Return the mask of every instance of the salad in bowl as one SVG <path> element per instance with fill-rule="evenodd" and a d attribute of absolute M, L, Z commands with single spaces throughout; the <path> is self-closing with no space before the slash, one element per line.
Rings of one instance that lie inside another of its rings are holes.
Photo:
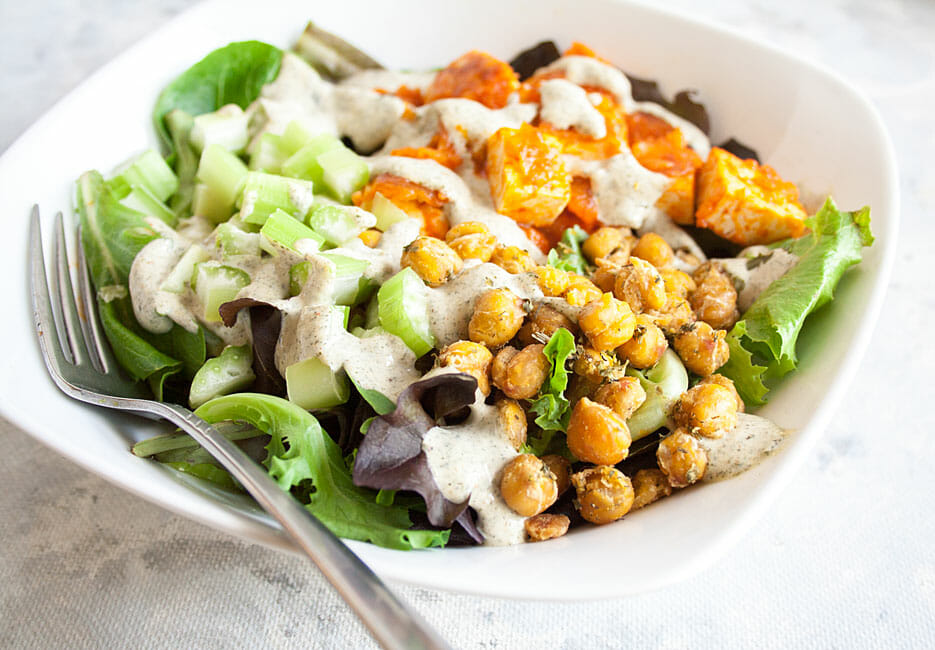
<path fill-rule="evenodd" d="M 625 525 L 627 514 L 693 485 L 736 476 L 779 448 L 788 432 L 749 411 L 764 402 L 769 388 L 796 368 L 796 343 L 806 317 L 831 299 L 837 281 L 871 243 L 868 208 L 844 212 L 831 200 L 804 207 L 797 188 L 735 139 L 715 145 L 706 136 L 708 113 L 687 91 L 669 101 L 652 82 L 631 77 L 579 42 L 562 52 L 549 41 L 505 61 L 474 49 L 434 72 L 391 71 L 312 24 L 289 53 L 259 41 L 236 42 L 207 55 L 163 90 L 153 113 L 165 150 L 140 153 L 109 176 L 87 171 L 77 183 L 82 242 L 97 293 L 100 322 L 121 366 L 159 399 L 186 403 L 253 453 L 278 483 L 339 536 L 397 549 L 466 544 L 506 545 L 554 539 L 576 526 Z M 141 441 L 132 451 L 233 491 L 239 486 L 187 436 L 170 434 Z"/>

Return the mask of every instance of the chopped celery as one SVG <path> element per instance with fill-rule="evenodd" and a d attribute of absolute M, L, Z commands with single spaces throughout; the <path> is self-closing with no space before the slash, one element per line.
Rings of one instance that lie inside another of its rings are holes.
<path fill-rule="evenodd" d="M 171 210 L 150 191 L 144 185 L 136 185 L 131 187 L 129 192 L 120 202 L 124 205 L 145 215 L 159 218 L 171 227 L 175 227 L 177 220 L 176 214 Z"/>
<path fill-rule="evenodd" d="M 196 186 L 193 207 L 195 213 L 219 222 L 228 219 L 233 211 L 235 201 L 241 189 L 248 172 L 246 165 L 235 155 L 217 144 L 212 144 L 205 147 L 200 159 L 196 177 L 206 189 Z M 201 207 L 201 213 L 195 206 Z"/>
<path fill-rule="evenodd" d="M 195 264 L 191 282 L 191 286 L 204 308 L 203 319 L 207 322 L 222 322 L 218 310 L 221 304 L 233 300 L 242 288 L 250 284 L 250 276 L 242 270 L 212 261 L 207 261 Z"/>
<path fill-rule="evenodd" d="M 371 281 L 363 275 L 369 265 L 367 261 L 343 255 L 324 252 L 319 255 L 333 263 L 335 267 L 334 289 L 333 300 L 336 305 L 354 305 L 367 295 L 374 285 Z M 294 296 L 299 294 L 307 281 L 310 267 L 310 262 L 304 261 L 293 265 L 290 270 L 290 293 Z"/>
<path fill-rule="evenodd" d="M 324 239 L 297 219 L 282 210 L 278 209 L 267 217 L 260 231 L 260 246 L 272 255 L 278 254 L 275 248 L 275 244 L 296 252 L 307 252 L 311 250 L 319 250 L 324 243 Z M 296 245 L 302 239 L 302 245 Z"/>
<path fill-rule="evenodd" d="M 245 177 L 241 199 L 240 218 L 247 223 L 263 225 L 270 214 L 280 209 L 302 221 L 311 207 L 314 195 L 311 182 L 251 170 Z"/>
<path fill-rule="evenodd" d="M 388 332 L 383 328 L 379 326 L 376 326 L 371 328 L 356 327 L 351 330 L 351 333 L 358 338 L 368 338 L 379 335 L 388 334 Z"/>
<path fill-rule="evenodd" d="M 340 246 L 354 239 L 362 232 L 375 224 L 375 218 L 367 212 L 355 207 L 318 204 L 310 212 L 307 222 L 310 227 L 321 235 L 330 243 L 336 246 Z"/>
<path fill-rule="evenodd" d="M 371 329 L 380 326 L 379 311 L 379 302 L 378 298 L 372 298 L 368 304 L 365 314 L 365 321 L 364 328 Z"/>
<path fill-rule="evenodd" d="M 646 394 L 646 398 L 642 405 L 626 420 L 633 441 L 637 440 L 660 428 L 666 424 L 668 415 L 673 403 L 688 387 L 688 375 L 677 354 L 670 347 L 653 367 L 642 371 L 631 368 L 627 369 L 626 374 L 637 377 Z"/>
<path fill-rule="evenodd" d="M 185 291 L 187 282 L 190 282 L 193 275 L 195 265 L 210 259 L 210 254 L 204 247 L 198 244 L 193 244 L 182 256 L 175 266 L 160 286 L 160 290 L 176 293 L 181 293 Z"/>
<path fill-rule="evenodd" d="M 281 164 L 281 170 L 283 175 L 312 181 L 319 192 L 323 189 L 323 170 L 318 160 L 321 155 L 331 151 L 345 148 L 339 139 L 331 135 L 323 134 L 311 138 Z"/>
<path fill-rule="evenodd" d="M 164 201 L 177 191 L 179 184 L 178 178 L 162 157 L 153 150 L 148 150 L 129 162 L 119 171 L 118 176 L 128 187 L 142 186 L 149 190 L 159 201 Z"/>
<path fill-rule="evenodd" d="M 252 353 L 249 345 L 226 347 L 218 357 L 207 360 L 194 376 L 190 389 L 189 402 L 192 409 L 196 408 L 216 397 L 244 390 L 252 384 L 255 378 L 252 368 Z"/>
<path fill-rule="evenodd" d="M 375 227 L 384 232 L 390 228 L 393 224 L 411 218 L 408 214 L 379 192 L 376 192 L 372 200 L 371 211 L 374 215 L 376 219 Z"/>
<path fill-rule="evenodd" d="M 216 245 L 220 250 L 223 258 L 238 255 L 261 255 L 261 240 L 259 234 L 247 232 L 228 222 L 219 225 L 216 230 Z"/>
<path fill-rule="evenodd" d="M 195 117 L 190 137 L 192 144 L 197 151 L 201 151 L 210 144 L 217 144 L 230 151 L 236 153 L 242 152 L 246 146 L 248 139 L 248 117 L 240 106 L 233 104 L 228 104 L 211 113 L 206 113 Z"/>
<path fill-rule="evenodd" d="M 307 410 L 330 408 L 343 404 L 348 400 L 350 393 L 350 387 L 346 374 L 342 371 L 335 372 L 317 358 L 310 358 L 287 367 L 285 371 L 285 377 L 288 400 Z"/>
<path fill-rule="evenodd" d="M 417 274 L 407 266 L 383 284 L 377 293 L 380 325 L 389 332 L 401 338 L 417 357 L 421 357 L 434 347 L 435 339 L 429 327 L 427 296 L 425 286 Z"/>
<path fill-rule="evenodd" d="M 259 138 L 251 155 L 249 162 L 249 170 L 261 171 L 269 173 L 280 173 L 281 166 L 288 156 L 288 153 L 284 147 L 281 136 L 270 133 L 265 133 Z"/>
<path fill-rule="evenodd" d="M 339 149 L 334 149 L 321 154 L 316 158 L 323 171 L 322 178 L 324 186 L 334 198 L 343 203 L 349 204 L 353 193 L 363 187 L 368 181 L 370 172 L 368 163 L 360 156 L 346 147 Z"/>
<path fill-rule="evenodd" d="M 302 121 L 294 120 L 288 123 L 282 134 L 282 143 L 285 151 L 290 155 L 292 155 L 319 135 L 318 131 L 313 131 Z"/>
<path fill-rule="evenodd" d="M 178 190 L 171 196 L 169 205 L 177 217 L 190 216 L 194 190 L 194 181 L 199 161 L 199 157 L 191 146 L 190 135 L 194 120 L 190 114 L 180 109 L 174 109 L 165 115 L 165 124 L 170 134 L 175 153 L 174 169 L 179 181 Z"/>

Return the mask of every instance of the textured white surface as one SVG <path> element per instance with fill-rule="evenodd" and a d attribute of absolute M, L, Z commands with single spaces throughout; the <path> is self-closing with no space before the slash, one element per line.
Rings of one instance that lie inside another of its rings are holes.
<path fill-rule="evenodd" d="M 901 252 L 879 327 L 859 374 L 827 434 L 780 501 L 729 556 L 699 577 L 663 591 L 631 599 L 567 605 L 494 600 L 406 588 L 399 591 L 458 647 L 710 647 L 919 647 L 935 645 L 935 498 L 923 473 L 927 456 L 935 454 L 928 397 L 935 354 L 924 338 L 935 315 L 935 297 L 926 278 L 927 244 L 935 234 L 935 171 L 926 155 L 935 146 L 935 42 L 935 8 L 929 2 L 785 2 L 781 10 L 762 0 L 742 5 L 722 1 L 706 3 L 705 15 L 816 59 L 843 74 L 871 96 L 887 121 L 900 159 L 903 195 Z M 301 560 L 242 543 L 160 510 L 91 476 L 7 425 L 2 430 L 0 525 L 0 646 L 369 647 L 370 640 L 316 572 Z M 189 3 L 167 0 L 142 5 L 107 2 L 20 4 L 0 0 L 0 148 L 4 148 L 35 118 L 94 69 Z M 691 12 L 693 3 L 683 0 L 672 4 Z M 573 573 L 573 565 L 554 569 Z"/>

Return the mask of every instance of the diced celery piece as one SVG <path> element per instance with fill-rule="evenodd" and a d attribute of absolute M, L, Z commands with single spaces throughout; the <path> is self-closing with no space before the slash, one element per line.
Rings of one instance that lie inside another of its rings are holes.
<path fill-rule="evenodd" d="M 336 246 L 340 246 L 357 237 L 361 232 L 374 225 L 375 221 L 374 217 L 368 213 L 355 207 L 317 204 L 309 214 L 307 222 L 310 227 L 321 235 L 330 243 Z"/>
<path fill-rule="evenodd" d="M 209 251 L 199 244 L 193 244 L 182 256 L 175 266 L 160 286 L 160 290 L 176 293 L 181 293 L 185 291 L 187 283 L 191 281 L 196 264 L 207 261 L 210 257 Z"/>
<path fill-rule="evenodd" d="M 376 192 L 372 200 L 371 211 L 376 218 L 376 222 L 375 227 L 384 232 L 390 228 L 393 224 L 410 218 L 408 214 L 379 192 Z"/>
<path fill-rule="evenodd" d="M 240 106 L 233 104 L 228 104 L 213 112 L 195 116 L 190 138 L 192 144 L 197 151 L 201 151 L 210 144 L 217 144 L 231 152 L 238 153 L 243 151 L 248 141 L 248 117 Z"/>
<path fill-rule="evenodd" d="M 312 131 L 305 122 L 294 120 L 288 123 L 282 134 L 282 143 L 287 153 L 292 155 L 320 134 L 318 131 Z"/>
<path fill-rule="evenodd" d="M 323 170 L 318 160 L 321 155 L 333 150 L 346 149 L 341 141 L 332 135 L 322 134 L 309 139 L 305 144 L 282 163 L 281 170 L 283 174 L 290 177 L 303 179 L 312 181 L 315 185 L 316 191 L 320 191 L 324 188 L 323 181 Z"/>
<path fill-rule="evenodd" d="M 176 214 L 171 210 L 161 201 L 154 196 L 144 185 L 131 186 L 129 193 L 120 201 L 124 205 L 145 215 L 159 218 L 171 227 L 175 226 L 177 222 Z"/>
<path fill-rule="evenodd" d="M 334 198 L 343 203 L 349 204 L 353 193 L 363 187 L 368 181 L 370 172 L 367 162 L 360 156 L 346 147 L 339 149 L 334 149 L 321 154 L 316 158 L 323 171 L 322 178 L 324 186 Z"/>
<path fill-rule="evenodd" d="M 250 158 L 248 169 L 270 173 L 280 173 L 281 166 L 288 156 L 288 153 L 284 147 L 281 136 L 270 133 L 264 133 L 258 140 Z"/>
<path fill-rule="evenodd" d="M 144 186 L 160 201 L 164 201 L 177 191 L 179 184 L 178 178 L 162 157 L 153 150 L 148 150 L 132 160 L 121 169 L 118 175 L 129 187 L 138 186 Z"/>
<path fill-rule="evenodd" d="M 196 373 L 192 381 L 189 398 L 190 407 L 194 409 L 216 397 L 240 391 L 250 386 L 256 378 L 252 369 L 252 352 L 249 345 L 227 347 L 221 352 L 220 356 L 207 360 Z"/>
<path fill-rule="evenodd" d="M 193 212 L 219 222 L 229 218 L 248 172 L 246 165 L 234 154 L 215 143 L 205 147 L 200 159 L 196 178 L 208 189 L 200 189 L 196 186 L 193 202 Z M 197 211 L 196 205 L 204 211 Z"/>
<path fill-rule="evenodd" d="M 350 386 L 346 375 L 343 371 L 335 372 L 317 358 L 310 358 L 287 367 L 285 371 L 285 377 L 288 400 L 307 410 L 331 408 L 343 404 L 348 400 L 350 393 Z"/>
<path fill-rule="evenodd" d="M 324 239 L 297 219 L 282 210 L 277 210 L 268 216 L 260 231 L 260 246 L 275 257 L 278 253 L 273 243 L 293 251 L 302 253 L 320 250 L 324 243 Z"/>
<path fill-rule="evenodd" d="M 351 333 L 359 338 L 367 338 L 388 333 L 385 329 L 379 326 L 369 328 L 357 327 L 350 331 Z"/>
<path fill-rule="evenodd" d="M 354 305 L 361 301 L 374 288 L 375 284 L 363 275 L 369 265 L 367 261 L 343 255 L 326 252 L 319 254 L 333 263 L 335 267 L 334 289 L 333 300 L 336 305 Z M 292 266 L 290 270 L 290 291 L 293 296 L 300 294 L 308 279 L 309 270 L 312 264 L 304 260 Z"/>
<path fill-rule="evenodd" d="M 250 276 L 243 270 L 221 264 L 215 261 L 207 261 L 196 264 L 192 275 L 191 286 L 204 308 L 203 319 L 207 322 L 222 322 L 218 310 L 221 305 L 234 299 L 241 289 L 250 283 Z"/>
<path fill-rule="evenodd" d="M 312 183 L 305 181 L 251 170 L 245 177 L 240 204 L 240 217 L 244 222 L 262 225 L 270 215 L 278 209 L 303 221 L 312 204 L 314 196 Z"/>
<path fill-rule="evenodd" d="M 382 285 L 377 293 L 380 325 L 389 332 L 401 338 L 417 357 L 421 357 L 435 346 L 435 338 L 429 327 L 427 295 L 425 286 L 417 274 L 407 266 Z"/>
<path fill-rule="evenodd" d="M 261 252 L 261 239 L 259 234 L 247 232 L 228 222 L 219 225 L 216 230 L 216 244 L 224 258 L 239 255 L 254 255 L 259 256 Z"/>
<path fill-rule="evenodd" d="M 380 326 L 379 313 L 379 300 L 376 298 L 372 298 L 368 304 L 365 315 L 365 328 L 370 329 Z"/>
<path fill-rule="evenodd" d="M 175 158 L 173 166 L 179 182 L 179 188 L 173 195 L 168 204 L 177 218 L 192 215 L 191 206 L 194 192 L 195 178 L 199 161 L 199 156 L 191 146 L 190 135 L 194 120 L 190 114 L 180 109 L 174 109 L 165 115 L 165 124 L 169 131 L 175 152 Z"/>

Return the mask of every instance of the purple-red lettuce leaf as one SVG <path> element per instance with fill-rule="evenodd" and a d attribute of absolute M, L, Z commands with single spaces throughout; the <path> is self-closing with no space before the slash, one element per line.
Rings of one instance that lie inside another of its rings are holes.
<path fill-rule="evenodd" d="M 279 396 L 286 395 L 285 381 L 275 365 L 275 351 L 281 330 L 282 320 L 281 312 L 275 307 L 267 303 L 249 298 L 242 298 L 222 304 L 219 308 L 219 313 L 225 325 L 231 328 L 235 323 L 239 312 L 243 309 L 249 310 L 253 348 L 253 361 L 252 368 L 256 377 L 252 390 L 261 393 Z"/>

